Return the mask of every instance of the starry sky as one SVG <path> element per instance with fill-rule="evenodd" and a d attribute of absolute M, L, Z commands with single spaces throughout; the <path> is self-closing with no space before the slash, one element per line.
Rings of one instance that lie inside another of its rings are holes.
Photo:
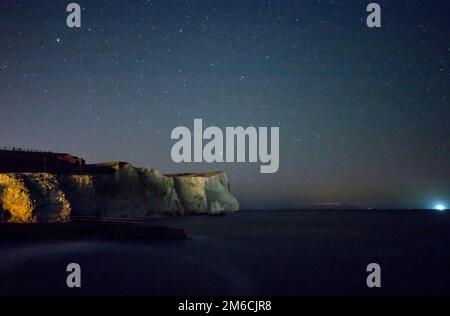
<path fill-rule="evenodd" d="M 382 28 L 370 29 L 366 26 L 366 6 L 370 1 L 213 0 L 189 1 L 159 0 L 152 1 L 84 0 L 75 1 L 82 7 L 82 28 L 72 30 L 66 26 L 66 7 L 70 0 L 24 1 L 1 0 L 0 8 L 0 145 L 42 149 L 73 154 L 85 158 L 88 163 L 118 160 L 127 161 L 137 166 L 156 168 L 168 173 L 187 171 L 226 170 L 242 208 L 294 208 L 339 203 L 369 207 L 428 207 L 436 200 L 450 203 L 450 1 L 378 1 L 382 8 Z M 202 118 L 205 126 L 278 126 L 280 130 L 280 168 L 276 174 L 259 174 L 259 163 L 173 163 L 169 152 L 175 141 L 170 138 L 171 130 L 179 125 L 193 128 L 193 118 Z"/>

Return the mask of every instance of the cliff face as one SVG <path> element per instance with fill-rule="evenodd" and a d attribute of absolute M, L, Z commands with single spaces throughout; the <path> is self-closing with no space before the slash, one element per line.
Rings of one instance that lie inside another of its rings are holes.
<path fill-rule="evenodd" d="M 3 214 L 0 217 L 12 222 L 47 222 L 68 221 L 71 209 L 70 205 L 63 192 L 59 189 L 57 180 L 51 174 L 37 173 L 32 174 L 0 174 L 0 210 Z"/>
<path fill-rule="evenodd" d="M 69 221 L 71 216 L 117 217 L 141 219 L 147 216 L 156 214 L 173 215 L 198 214 L 215 214 L 224 212 L 237 211 L 239 207 L 238 200 L 230 193 L 228 180 L 226 174 L 222 172 L 199 174 L 163 175 L 158 170 L 137 168 L 125 163 L 116 163 L 109 166 L 115 171 L 111 173 L 98 173 L 79 175 L 55 175 L 44 173 L 0 174 L 0 214 L 0 218 L 15 222 L 46 222 Z"/>

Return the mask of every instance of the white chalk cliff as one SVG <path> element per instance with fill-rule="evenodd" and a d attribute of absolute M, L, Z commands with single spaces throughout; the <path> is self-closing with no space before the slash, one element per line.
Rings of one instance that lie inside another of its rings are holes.
<path fill-rule="evenodd" d="M 80 216 L 141 219 L 154 214 L 168 215 L 217 214 L 239 210 L 239 204 L 236 198 L 231 194 L 227 175 L 222 172 L 216 172 L 197 174 L 186 174 L 164 175 L 155 169 L 137 168 L 125 163 L 113 163 L 108 166 L 113 167 L 115 171 L 107 174 L 93 173 L 74 175 L 60 175 L 45 173 L 0 173 L 0 220 L 28 223 L 70 221 L 71 217 Z"/>

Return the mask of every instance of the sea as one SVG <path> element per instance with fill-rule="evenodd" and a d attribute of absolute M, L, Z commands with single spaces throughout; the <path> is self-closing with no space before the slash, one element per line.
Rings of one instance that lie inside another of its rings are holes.
<path fill-rule="evenodd" d="M 224 216 L 161 217 L 149 219 L 150 224 L 184 229 L 189 238 L 177 240 L 134 241 L 80 240 L 67 241 L 59 240 L 39 242 L 0 243 L 0 295 L 107 295 L 216 296 L 377 295 L 450 295 L 450 213 L 434 211 L 390 210 L 245 210 Z M 68 288 L 66 280 L 69 273 L 66 269 L 69 263 L 77 263 L 80 267 L 81 288 Z M 369 287 L 368 282 L 373 271 L 367 268 L 371 263 L 379 266 L 378 287 Z"/>

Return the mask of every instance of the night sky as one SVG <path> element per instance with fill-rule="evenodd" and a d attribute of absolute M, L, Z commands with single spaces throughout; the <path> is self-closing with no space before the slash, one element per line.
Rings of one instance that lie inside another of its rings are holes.
<path fill-rule="evenodd" d="M 85 158 L 88 163 L 117 160 L 127 161 L 137 166 L 157 168 L 164 172 L 223 170 L 227 172 L 242 208 L 291 208 L 338 202 L 367 207 L 429 207 L 437 201 L 450 203 L 450 1 L 376 1 L 382 6 L 382 28 L 370 29 L 366 26 L 366 5 L 372 1 L 243 1 L 169 1 L 108 0 L 76 1 L 82 8 L 82 28 L 72 30 L 66 26 L 66 5 L 72 1 L 19 1 L 1 0 L 0 8 L 0 145 L 32 148 L 70 153 Z M 184 125 L 193 130 L 193 118 L 202 118 L 205 126 L 278 126 L 280 130 L 280 170 L 273 174 L 259 174 L 260 163 L 173 163 L 169 154 L 174 141 L 169 137 L 173 128 Z"/>

